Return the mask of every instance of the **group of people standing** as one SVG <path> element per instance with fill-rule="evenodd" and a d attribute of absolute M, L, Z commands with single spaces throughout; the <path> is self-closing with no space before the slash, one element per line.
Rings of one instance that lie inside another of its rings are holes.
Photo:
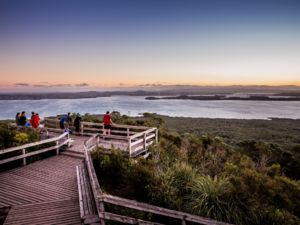
<path fill-rule="evenodd" d="M 30 120 L 27 120 L 26 113 L 24 110 L 21 114 L 19 111 L 16 115 L 15 119 L 17 127 L 18 126 L 25 127 L 29 127 L 38 128 L 40 125 L 40 118 L 38 113 L 33 112 L 32 111 Z"/>
<path fill-rule="evenodd" d="M 22 127 L 27 127 L 38 128 L 40 125 L 40 118 L 38 113 L 33 112 L 32 111 L 30 120 L 27 119 L 25 110 L 22 113 L 18 112 L 15 117 L 16 125 Z M 80 132 L 80 126 L 82 119 L 80 115 L 81 114 L 77 114 L 73 123 L 73 120 L 69 111 L 67 114 L 60 117 L 59 120 L 60 128 L 66 132 L 66 131 L 71 133 L 72 132 L 70 128 L 69 127 L 72 121 L 76 132 Z M 111 135 L 111 129 L 113 124 L 111 116 L 109 111 L 107 111 L 103 116 L 103 123 L 104 127 L 103 128 L 103 134 Z"/>
<path fill-rule="evenodd" d="M 60 128 L 65 131 L 70 132 L 72 131 L 69 128 L 70 122 L 71 124 L 73 120 L 72 119 L 71 114 L 69 111 L 68 114 L 62 116 L 59 120 Z M 80 124 L 82 119 L 80 115 L 81 114 L 77 114 L 75 119 L 74 122 L 75 131 L 78 132 L 80 131 Z"/>
<path fill-rule="evenodd" d="M 76 132 L 80 132 L 80 126 L 82 119 L 79 113 L 78 115 L 77 113 L 76 117 L 73 122 L 73 120 L 69 111 L 67 114 L 60 117 L 59 120 L 60 128 L 65 132 L 73 133 L 71 132 L 73 131 L 69 128 L 72 123 L 72 121 Z M 103 134 L 111 135 L 111 129 L 113 124 L 111 116 L 109 111 L 107 111 L 105 115 L 104 113 L 103 120 L 103 126 L 104 124 L 103 130 Z"/>

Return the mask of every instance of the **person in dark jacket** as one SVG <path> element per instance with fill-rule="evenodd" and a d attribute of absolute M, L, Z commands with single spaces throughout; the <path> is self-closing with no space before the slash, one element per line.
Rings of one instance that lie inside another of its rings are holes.
<path fill-rule="evenodd" d="M 27 122 L 26 113 L 24 110 L 21 114 L 21 115 L 19 119 L 19 125 L 21 126 L 25 126 L 26 122 Z"/>
<path fill-rule="evenodd" d="M 74 121 L 75 131 L 78 132 L 80 131 L 80 125 L 82 118 L 81 119 L 80 114 L 77 114 L 75 120 Z"/>

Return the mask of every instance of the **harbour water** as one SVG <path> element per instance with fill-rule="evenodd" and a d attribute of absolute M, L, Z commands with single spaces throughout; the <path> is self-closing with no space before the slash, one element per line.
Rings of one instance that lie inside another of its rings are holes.
<path fill-rule="evenodd" d="M 145 112 L 157 113 L 163 115 L 181 117 L 186 117 L 225 118 L 248 119 L 287 118 L 300 119 L 300 101 L 239 101 L 235 100 L 231 101 L 209 101 L 187 100 L 147 100 L 142 96 L 115 96 L 111 97 L 90 98 L 82 99 L 54 99 L 32 100 L 0 100 L 0 119 L 13 119 L 17 112 L 26 111 L 29 116 L 31 111 L 38 112 L 41 117 L 51 116 L 70 112 L 74 112 L 82 114 L 88 113 L 93 114 L 102 114 L 108 111 L 118 111 L 122 114 L 133 116 L 138 116 Z"/>

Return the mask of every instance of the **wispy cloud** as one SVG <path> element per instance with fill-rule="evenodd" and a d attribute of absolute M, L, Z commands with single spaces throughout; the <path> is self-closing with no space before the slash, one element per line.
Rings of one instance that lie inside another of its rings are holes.
<path fill-rule="evenodd" d="M 78 83 L 80 84 L 75 84 L 76 87 L 86 87 L 90 85 L 86 83 Z"/>
<path fill-rule="evenodd" d="M 46 82 L 42 82 L 44 83 L 35 84 L 29 85 L 31 84 L 22 84 L 24 85 L 18 84 L 20 85 L 15 84 L 15 85 L 20 86 L 25 86 L 39 88 L 61 88 L 66 87 L 70 88 L 75 87 L 85 87 L 89 85 L 85 83 L 75 84 L 70 84 L 66 83 L 58 84 L 50 84 Z"/>
<path fill-rule="evenodd" d="M 15 86 L 30 86 L 30 84 L 26 83 L 15 83 Z"/>

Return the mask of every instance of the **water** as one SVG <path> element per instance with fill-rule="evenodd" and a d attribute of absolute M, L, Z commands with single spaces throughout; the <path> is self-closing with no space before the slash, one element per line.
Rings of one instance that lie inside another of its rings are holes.
<path fill-rule="evenodd" d="M 271 117 L 300 119 L 300 102 L 282 101 L 208 101 L 186 100 L 145 100 L 145 97 L 129 96 L 115 96 L 111 97 L 96 98 L 80 99 L 55 99 L 33 100 L 0 100 L 0 119 L 14 119 L 16 112 L 25 111 L 29 117 L 31 111 L 38 112 L 41 117 L 51 116 L 59 114 L 64 114 L 68 112 L 77 112 L 81 114 L 89 113 L 92 114 L 102 114 L 108 111 L 117 111 L 130 116 L 136 116 L 142 113 L 147 112 L 155 113 L 163 115 L 185 117 L 227 118 L 246 119 L 267 119 Z"/>

